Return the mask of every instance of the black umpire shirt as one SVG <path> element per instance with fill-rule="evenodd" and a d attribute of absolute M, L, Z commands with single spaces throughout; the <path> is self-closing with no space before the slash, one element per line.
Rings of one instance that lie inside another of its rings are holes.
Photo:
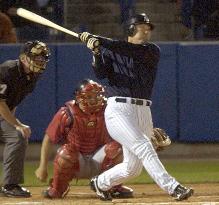
<path fill-rule="evenodd" d="M 23 70 L 19 61 L 20 60 L 9 60 L 0 65 L 0 100 L 5 99 L 8 106 L 10 110 L 11 110 L 17 106 L 28 94 L 32 92 L 35 86 L 37 81 L 37 77 L 30 75 L 25 74 Z"/>
<path fill-rule="evenodd" d="M 101 45 L 101 55 L 94 55 L 93 67 L 97 78 L 101 80 L 101 84 L 106 86 L 107 93 L 107 97 L 116 96 L 130 97 L 134 98 L 147 99 L 151 99 L 152 91 L 156 75 L 157 67 L 159 61 L 160 55 L 160 50 L 158 46 L 152 43 L 147 43 L 143 45 L 129 43 L 129 42 L 107 39 L 102 37 L 98 37 L 100 41 Z"/>

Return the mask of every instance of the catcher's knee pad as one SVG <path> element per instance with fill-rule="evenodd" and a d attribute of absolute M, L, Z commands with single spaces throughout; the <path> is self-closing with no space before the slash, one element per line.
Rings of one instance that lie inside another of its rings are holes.
<path fill-rule="evenodd" d="M 108 169 L 112 167 L 121 162 L 122 162 L 123 157 L 122 152 L 122 148 L 120 144 L 114 141 L 113 141 L 109 143 L 108 142 L 105 146 L 105 150 L 104 148 L 105 154 L 106 154 L 101 166 L 101 170 L 103 171 Z"/>
<path fill-rule="evenodd" d="M 76 149 L 72 147 L 67 144 L 66 144 L 62 146 L 62 147 L 58 149 L 54 164 L 60 170 L 62 170 L 71 168 L 72 172 L 78 171 L 79 169 L 79 153 Z"/>

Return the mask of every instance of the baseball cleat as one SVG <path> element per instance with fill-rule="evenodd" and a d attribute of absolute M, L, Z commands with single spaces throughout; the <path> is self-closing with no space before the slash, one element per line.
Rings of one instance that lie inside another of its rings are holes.
<path fill-rule="evenodd" d="M 31 197 L 31 195 L 30 191 L 25 188 L 22 187 L 17 184 L 8 184 L 10 185 L 5 185 L 5 186 L 1 188 L 1 195 L 8 197 L 22 197 L 26 198 Z"/>
<path fill-rule="evenodd" d="M 114 198 L 132 198 L 133 196 L 133 190 L 130 188 L 126 186 L 124 186 L 120 184 L 120 185 L 115 186 L 110 189 L 110 193 L 113 199 Z"/>
<path fill-rule="evenodd" d="M 176 199 L 174 200 L 180 201 L 185 200 L 192 196 L 194 192 L 195 191 L 191 188 L 187 188 L 179 184 L 175 189 L 172 195 L 170 195 Z"/>
<path fill-rule="evenodd" d="M 107 191 L 103 191 L 98 187 L 97 183 L 98 177 L 96 176 L 92 178 L 90 182 L 90 186 L 93 191 L 95 192 L 99 199 L 100 197 L 100 199 L 105 201 L 109 200 L 112 200 L 112 198 L 109 192 Z"/>
<path fill-rule="evenodd" d="M 42 196 L 45 198 L 51 199 L 58 198 L 64 198 L 66 196 L 70 189 L 69 185 L 68 187 L 64 193 L 59 193 L 58 191 L 51 187 L 48 188 L 42 192 Z"/>

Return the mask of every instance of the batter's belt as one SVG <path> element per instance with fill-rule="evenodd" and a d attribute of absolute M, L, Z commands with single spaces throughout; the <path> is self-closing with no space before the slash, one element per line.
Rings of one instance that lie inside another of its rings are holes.
<path fill-rule="evenodd" d="M 124 98 L 120 97 L 116 97 L 115 100 L 116 102 L 121 103 L 126 103 L 138 105 L 143 106 L 143 105 L 146 106 L 151 106 L 152 102 L 148 100 L 135 98 L 125 97 Z"/>

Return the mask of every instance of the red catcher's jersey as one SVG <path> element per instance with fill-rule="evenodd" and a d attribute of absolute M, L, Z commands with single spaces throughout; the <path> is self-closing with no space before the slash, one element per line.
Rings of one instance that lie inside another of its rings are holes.
<path fill-rule="evenodd" d="M 55 143 L 62 142 L 70 144 L 76 148 L 77 150 L 83 154 L 93 154 L 98 148 L 111 141 L 112 141 L 107 131 L 104 118 L 104 108 L 97 113 L 91 114 L 87 114 L 80 110 L 80 109 L 75 103 L 75 101 L 70 101 L 66 103 L 67 107 L 62 107 L 56 114 L 53 119 L 50 123 L 46 131 L 46 133 L 49 137 L 52 142 Z M 73 122 L 69 130 L 69 122 L 71 121 L 69 115 L 69 111 L 66 110 L 69 108 L 73 118 Z"/>

